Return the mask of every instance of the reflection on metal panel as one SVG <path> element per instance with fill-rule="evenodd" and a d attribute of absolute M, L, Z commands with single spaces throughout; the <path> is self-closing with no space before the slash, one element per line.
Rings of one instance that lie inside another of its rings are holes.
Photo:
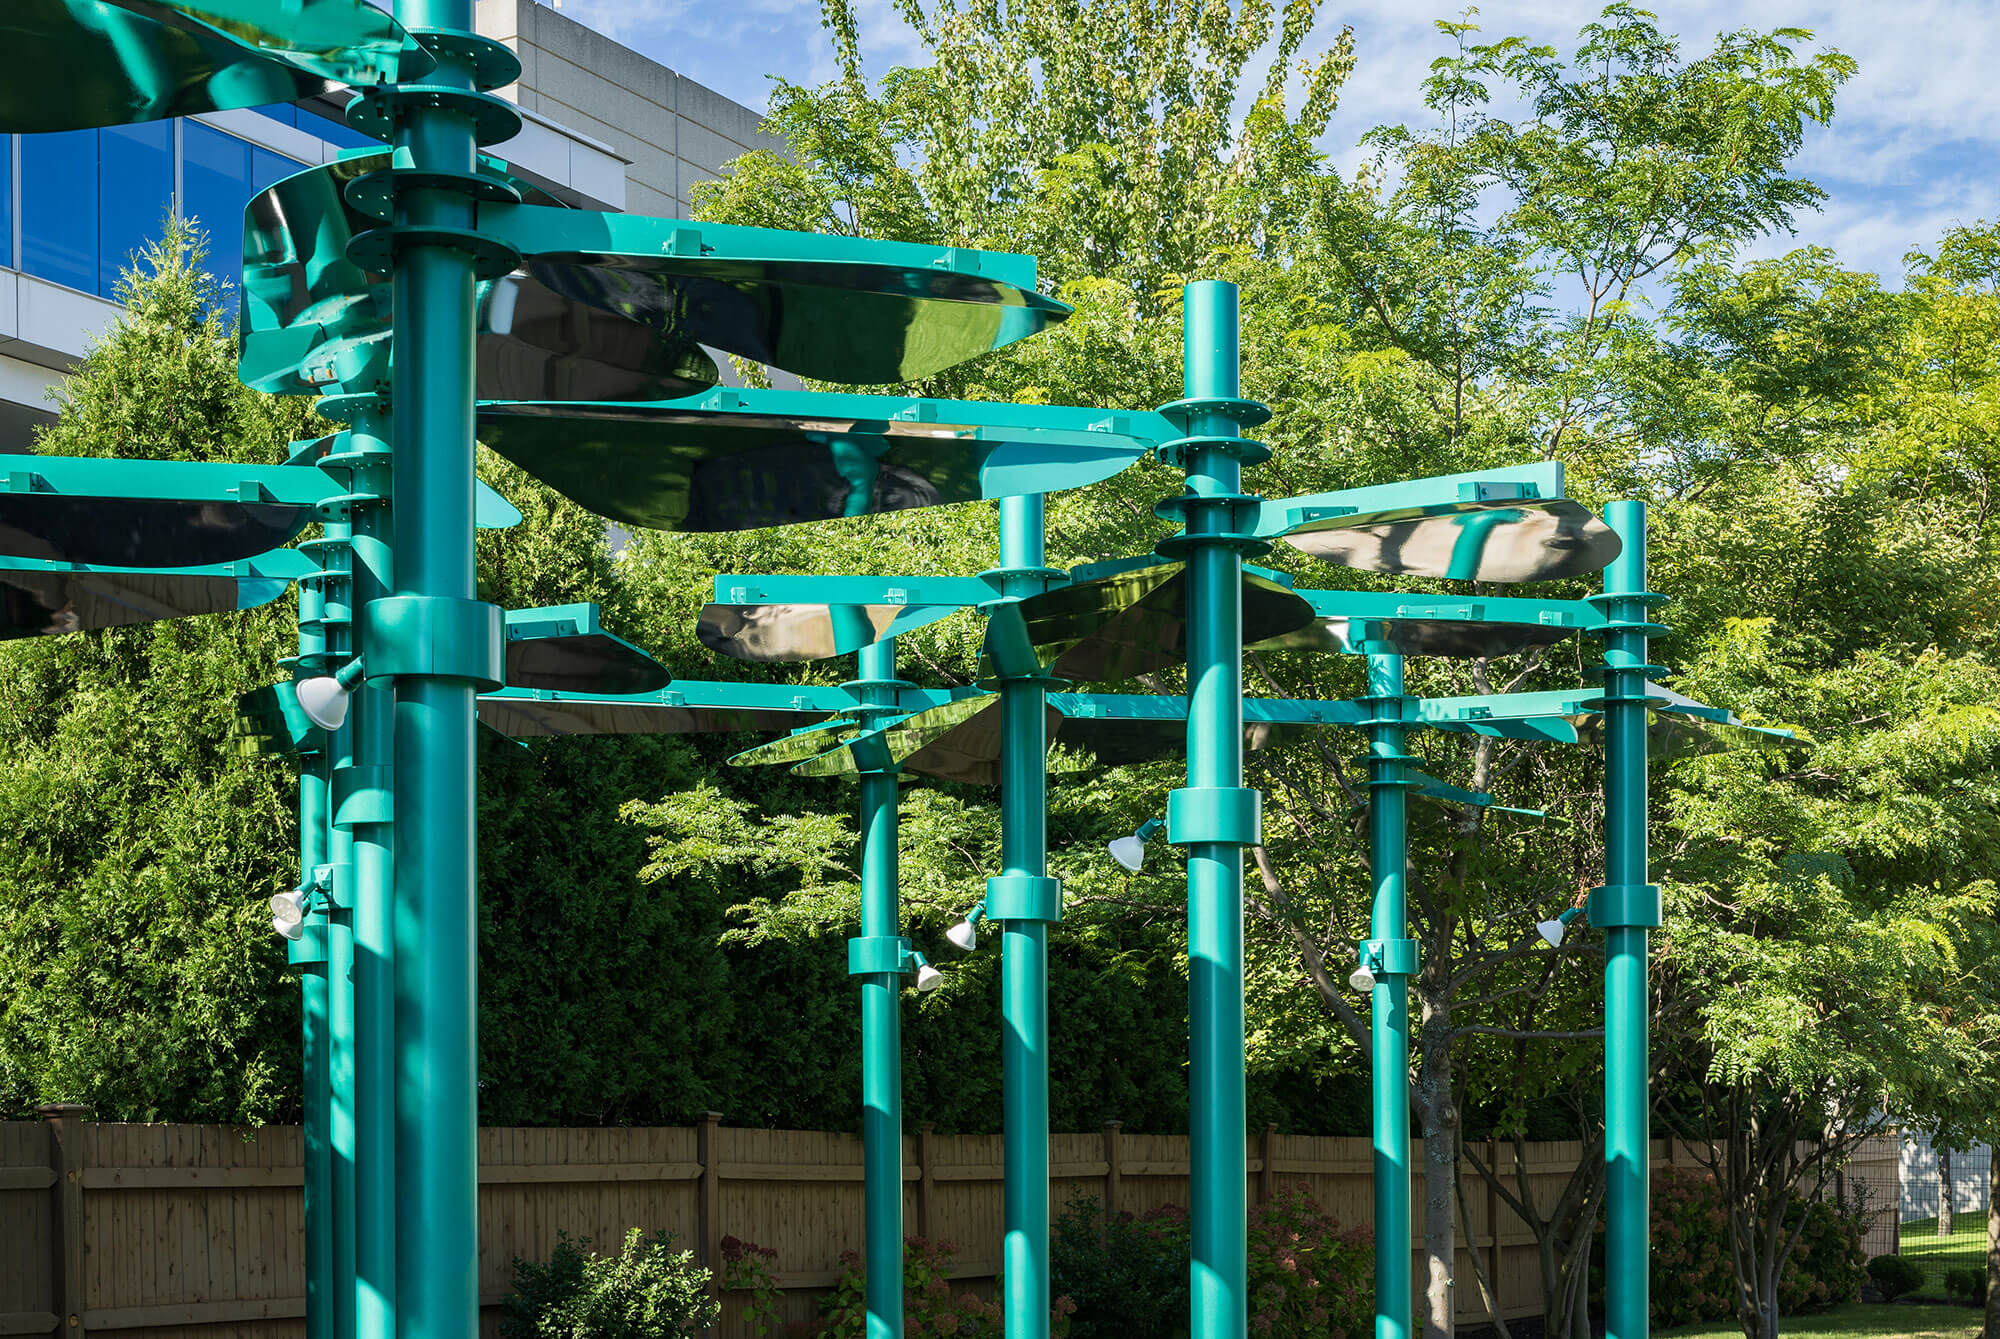
<path fill-rule="evenodd" d="M 1446 507 L 1358 513 L 1311 522 L 1286 534 L 1286 542 L 1322 560 L 1361 570 L 1427 577 L 1517 583 L 1583 576 L 1603 569 L 1622 547 L 1614 531 L 1581 505 L 1568 500 L 1498 502 L 1465 502 Z"/>
<path fill-rule="evenodd" d="M 1046 659 L 1053 657 L 1052 674 L 1076 682 L 1109 683 L 1187 662 L 1186 571 L 1181 564 L 1160 564 L 1083 582 L 1029 597 L 1019 603 L 1031 640 Z M 1243 574 L 1243 627 L 1245 644 L 1259 643 L 1293 632 L 1315 619 L 1310 604 L 1292 591 L 1261 576 Z"/>
<path fill-rule="evenodd" d="M 697 638 L 711 650 L 741 660 L 760 662 L 791 662 L 824 659 L 853 652 L 889 636 L 905 633 L 958 613 L 959 606 L 784 604 L 729 605 L 705 605 L 697 625 Z"/>
<path fill-rule="evenodd" d="M 624 734 L 677 734 L 785 730 L 799 724 L 799 712 L 725 708 L 691 708 L 644 701 L 622 702 L 482 696 L 477 702 L 480 722 L 513 738 Z"/>
<path fill-rule="evenodd" d="M 365 85 L 422 73 L 434 62 L 414 47 L 390 15 L 359 0 L 290 0 L 281 6 L 260 0 L 10 0 L 0 24 L 0 130 L 44 132 L 126 124 L 299 99 L 320 93 L 337 83 Z"/>
<path fill-rule="evenodd" d="M 1310 651 L 1353 654 L 1374 653 L 1473 659 L 1516 654 L 1556 643 L 1576 633 L 1579 629 L 1557 625 L 1513 624 L 1503 622 L 1416 618 L 1412 619 L 1327 619 L 1248 647 L 1254 651 Z"/>
<path fill-rule="evenodd" d="M 533 690 L 618 695 L 649 693 L 666 687 L 672 679 L 665 667 L 644 651 L 611 634 L 597 632 L 572 635 L 526 638 L 505 643 L 505 676 L 508 687 Z"/>
<path fill-rule="evenodd" d="M 289 584 L 286 580 L 155 572 L 73 572 L 0 569 L 0 640 L 138 625 L 149 622 L 257 607 L 280 597 Z"/>
<path fill-rule="evenodd" d="M 111 567 L 146 568 L 198 567 L 244 560 L 288 543 L 313 519 L 311 507 L 271 503 L 151 500 L 27 492 L 0 495 L 0 555 Z"/>

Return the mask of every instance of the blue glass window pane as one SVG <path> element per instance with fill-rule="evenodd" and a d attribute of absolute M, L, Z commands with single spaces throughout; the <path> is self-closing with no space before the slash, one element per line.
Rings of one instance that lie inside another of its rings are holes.
<path fill-rule="evenodd" d="M 22 267 L 29 274 L 88 292 L 96 292 L 98 272 L 98 131 L 86 130 L 22 136 Z"/>
<path fill-rule="evenodd" d="M 208 239 L 210 269 L 226 277 L 233 276 L 241 251 L 241 210 L 251 195 L 251 144 L 192 120 L 183 123 L 183 149 L 181 215 L 198 223 Z"/>
<path fill-rule="evenodd" d="M 162 235 L 173 196 L 173 128 L 170 122 L 106 128 L 100 132 L 98 147 L 99 203 L 98 273 L 95 291 L 108 298 L 114 294 L 121 268 L 131 263 L 131 256 Z"/>
<path fill-rule="evenodd" d="M 14 137 L 10 135 L 0 135 L 0 266 L 12 267 L 13 263 L 12 249 L 13 227 L 12 159 Z"/>
<path fill-rule="evenodd" d="M 298 114 L 297 123 L 298 127 L 340 148 L 380 147 L 380 143 L 351 129 L 344 122 L 322 114 L 313 108 L 295 108 Z"/>
<path fill-rule="evenodd" d="M 258 194 L 277 182 L 301 170 L 305 165 L 297 161 L 263 148 L 254 148 L 252 158 L 252 195 Z"/>

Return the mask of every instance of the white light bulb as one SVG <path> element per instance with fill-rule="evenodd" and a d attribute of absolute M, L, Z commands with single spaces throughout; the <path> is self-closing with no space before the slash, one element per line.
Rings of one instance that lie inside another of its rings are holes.
<path fill-rule="evenodd" d="M 1116 863 L 1129 872 L 1138 872 L 1144 863 L 1145 843 L 1136 836 L 1128 835 L 1114 840 L 1107 845 L 1108 853 Z"/>
<path fill-rule="evenodd" d="M 945 932 L 945 939 L 960 951 L 971 952 L 977 947 L 977 932 L 974 922 L 969 917 Z"/>
<path fill-rule="evenodd" d="M 297 924 L 304 919 L 306 908 L 306 900 L 304 895 L 299 889 L 274 895 L 269 901 L 269 908 L 273 914 L 275 923 L 287 925 Z"/>
<path fill-rule="evenodd" d="M 297 921 L 287 922 L 274 916 L 271 926 L 275 933 L 287 940 L 296 942 L 303 937 L 303 921 Z"/>
<path fill-rule="evenodd" d="M 1566 925 L 1559 919 L 1539 921 L 1536 928 L 1541 937 L 1553 948 L 1561 947 L 1566 934 Z"/>
<path fill-rule="evenodd" d="M 944 977 L 940 970 L 927 963 L 918 967 L 915 978 L 915 988 L 920 993 L 928 993 L 936 989 L 943 983 Z"/>
<path fill-rule="evenodd" d="M 1370 993 L 1377 984 L 1377 978 L 1366 965 L 1358 966 L 1348 979 L 1351 988 L 1360 993 Z"/>
<path fill-rule="evenodd" d="M 325 730 L 336 731 L 342 728 L 346 719 L 351 691 L 332 676 L 322 676 L 302 681 L 296 687 L 297 699 L 301 708 L 313 724 Z"/>

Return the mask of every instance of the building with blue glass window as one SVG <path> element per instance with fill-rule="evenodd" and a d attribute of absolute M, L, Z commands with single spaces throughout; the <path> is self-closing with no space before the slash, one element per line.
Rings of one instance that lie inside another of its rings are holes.
<path fill-rule="evenodd" d="M 343 93 L 324 99 L 133 126 L 41 135 L 0 135 L 0 305 L 0 452 L 26 450 L 32 425 L 52 419 L 47 394 L 112 318 L 115 285 L 130 256 L 159 234 L 170 211 L 198 220 L 209 234 L 217 271 L 233 281 L 246 201 L 279 178 L 369 141 L 345 127 Z M 517 175 L 580 207 L 686 217 L 691 190 L 748 149 L 778 144 L 759 130 L 759 115 L 531 0 L 477 0 L 477 27 L 515 49 L 525 68 L 519 85 L 502 93 L 520 106 L 526 125 L 518 138 L 488 150 L 513 164 Z"/>

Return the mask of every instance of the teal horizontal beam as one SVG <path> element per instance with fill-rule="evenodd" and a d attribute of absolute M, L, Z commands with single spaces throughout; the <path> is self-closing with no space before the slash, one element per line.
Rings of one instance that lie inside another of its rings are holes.
<path fill-rule="evenodd" d="M 799 712 L 820 715 L 855 710 L 863 705 L 857 695 L 844 687 L 676 680 L 670 688 L 648 694 L 608 695 L 537 690 L 508 689 L 481 695 L 482 700 L 546 702 L 602 702 L 620 704 Z M 966 697 L 982 695 L 979 689 L 970 687 L 950 690 L 899 688 L 892 706 L 896 713 L 914 714 Z"/>
<path fill-rule="evenodd" d="M 1540 462 L 1529 464 L 1267 501 L 1258 506 L 1255 534 L 1267 538 L 1282 535 L 1309 522 L 1343 516 L 1449 506 L 1467 502 L 1524 499 L 1555 499 L 1563 497 L 1563 475 L 1561 462 Z"/>
<path fill-rule="evenodd" d="M 599 606 L 593 603 L 574 603 L 563 605 L 505 611 L 506 634 L 509 640 L 593 635 L 602 633 Z"/>
<path fill-rule="evenodd" d="M 1057 438 L 1069 433 L 1085 443 L 1124 438 L 1149 449 L 1180 436 L 1172 421 L 1157 412 L 1080 406 L 971 401 L 831 392 L 729 387 L 720 387 L 679 402 L 689 408 L 820 421 L 849 419 L 918 425 L 935 424 L 944 429 L 990 430 L 1014 440 L 1027 432 Z"/>
<path fill-rule="evenodd" d="M 1606 621 L 1602 610 L 1589 601 L 1542 600 L 1510 597 L 1480 598 L 1411 595 L 1401 593 L 1298 589 L 1297 593 L 1311 604 L 1320 618 L 1358 620 L 1429 620 L 1515 624 L 1594 630 L 1603 629 Z"/>
<path fill-rule="evenodd" d="M 15 457 L 0 475 L 0 491 L 15 494 L 43 493 L 80 496 L 162 500 L 314 505 L 343 491 L 328 475 L 311 466 L 265 466 L 229 463 L 42 456 Z"/>
<path fill-rule="evenodd" d="M 1034 256 L 909 243 L 541 206 L 488 204 L 478 211 L 479 230 L 508 244 L 527 257 L 622 254 L 695 260 L 807 262 L 828 265 L 865 265 L 915 269 L 995 280 L 1030 291 L 1036 287 L 1036 262 Z"/>
<path fill-rule="evenodd" d="M 321 569 L 309 555 L 297 549 L 275 549 L 243 561 L 208 565 L 173 568 L 129 568 L 5 556 L 0 556 L 0 571 L 73 575 L 77 574 L 217 577 L 253 581 L 289 582 L 317 575 Z"/>

